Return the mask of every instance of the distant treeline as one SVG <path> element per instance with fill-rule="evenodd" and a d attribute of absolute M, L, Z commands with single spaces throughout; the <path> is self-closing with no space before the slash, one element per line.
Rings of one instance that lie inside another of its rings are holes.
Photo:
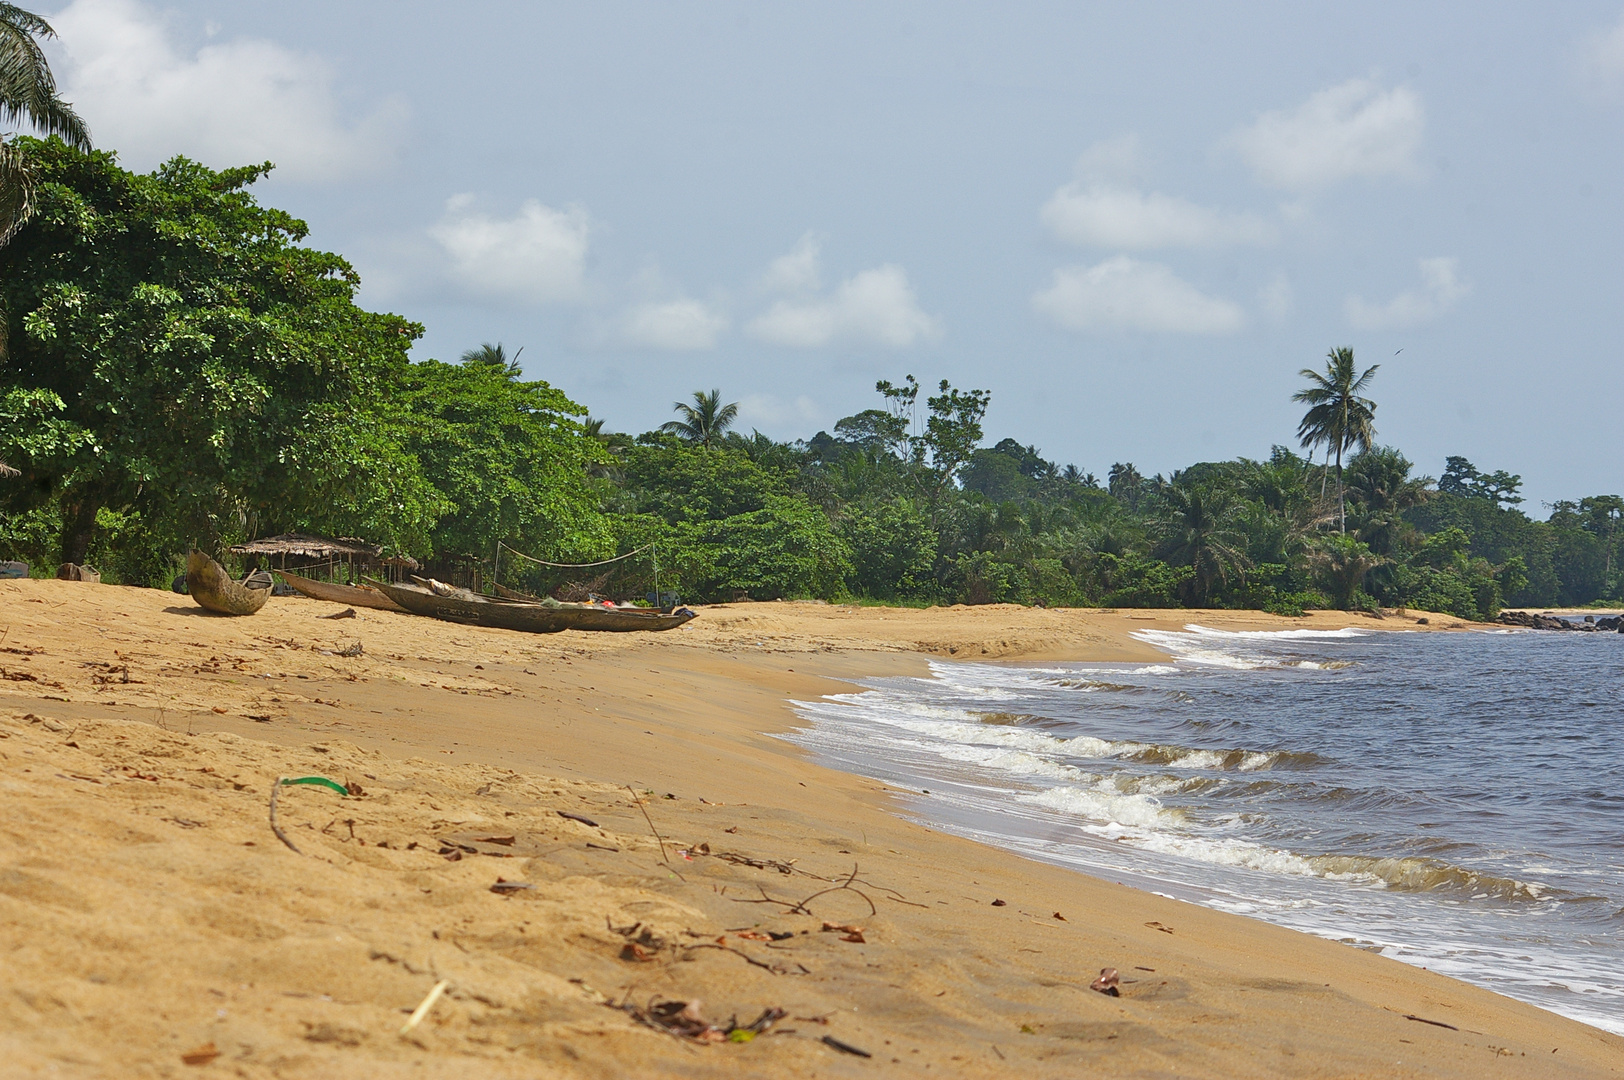
<path fill-rule="evenodd" d="M 359 278 L 343 258 L 302 247 L 306 225 L 247 194 L 269 165 L 218 172 L 179 158 L 149 176 L 121 170 L 113 157 L 47 141 L 16 139 L 34 181 L 35 215 L 0 252 L 0 458 L 21 474 L 0 480 L 0 554 L 50 570 L 60 561 L 97 564 L 108 581 L 165 585 L 191 545 L 218 551 L 239 540 L 293 530 L 368 538 L 449 574 L 491 574 L 498 542 L 554 562 L 591 562 L 654 544 L 654 550 L 600 571 L 558 571 L 503 557 L 501 581 L 538 592 L 574 585 L 618 596 L 650 591 L 657 552 L 662 586 L 693 600 L 792 597 L 857 598 L 884 602 L 1246 607 L 1291 612 L 1313 607 L 1404 606 L 1491 618 L 1502 605 L 1581 605 L 1620 594 L 1621 499 L 1609 495 L 1556 504 L 1543 522 L 1520 511 L 1519 478 L 1452 458 L 1435 482 L 1393 449 L 1373 444 L 1342 462 L 1347 515 L 1340 513 L 1337 470 L 1278 446 L 1268 459 L 1199 463 L 1169 476 L 1146 477 L 1124 462 L 1099 479 L 1011 440 L 982 446 L 987 393 L 881 382 L 875 407 L 792 444 L 732 431 L 733 412 L 716 392 L 697 394 L 664 429 L 634 437 L 610 433 L 547 382 L 526 380 L 497 345 L 472 350 L 456 363 L 408 361 L 421 326 L 354 305 Z"/>

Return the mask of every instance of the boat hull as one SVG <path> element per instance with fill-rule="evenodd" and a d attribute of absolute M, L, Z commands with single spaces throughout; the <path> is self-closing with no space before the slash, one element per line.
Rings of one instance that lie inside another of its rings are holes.
<path fill-rule="evenodd" d="M 385 595 L 370 587 L 360 587 L 311 579 L 283 571 L 277 571 L 287 584 L 303 595 L 314 599 L 353 606 L 400 612 L 407 611 Z"/>
<path fill-rule="evenodd" d="M 657 632 L 676 628 L 696 617 L 692 611 L 666 614 L 603 608 L 587 605 L 557 604 L 486 598 L 472 600 L 439 595 L 422 586 L 392 584 L 367 578 L 367 583 L 409 612 L 457 623 L 495 627 L 533 633 L 555 633 L 567 630 L 606 632 Z"/>
<path fill-rule="evenodd" d="M 200 551 L 194 551 L 188 556 L 186 578 L 188 594 L 202 607 L 219 614 L 237 616 L 254 614 L 264 606 L 270 594 L 270 589 L 250 589 L 231 579 L 224 569 L 208 555 Z"/>

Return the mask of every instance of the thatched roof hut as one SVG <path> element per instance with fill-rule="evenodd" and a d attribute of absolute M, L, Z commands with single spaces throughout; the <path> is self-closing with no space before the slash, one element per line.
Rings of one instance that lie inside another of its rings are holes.
<path fill-rule="evenodd" d="M 303 564 L 325 564 L 347 563 L 362 567 L 375 565 L 394 566 L 416 569 L 419 563 L 407 557 L 382 558 L 382 547 L 354 537 L 334 539 L 295 533 L 263 538 L 236 545 L 228 549 L 232 554 L 257 560 L 262 557 L 279 567 L 287 567 L 291 561 Z"/>

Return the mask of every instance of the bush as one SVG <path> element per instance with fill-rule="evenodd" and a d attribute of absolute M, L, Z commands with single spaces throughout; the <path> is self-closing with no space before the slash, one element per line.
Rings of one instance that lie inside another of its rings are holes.
<path fill-rule="evenodd" d="M 1110 584 L 1104 598 L 1104 606 L 1121 607 L 1168 608 L 1181 606 L 1180 593 L 1194 576 L 1194 569 L 1189 566 L 1173 567 L 1161 561 L 1141 556 L 1120 556 L 1101 554 L 1097 560 L 1095 575 Z"/>
<path fill-rule="evenodd" d="M 952 562 L 952 577 L 958 601 L 970 605 L 1001 603 L 1018 603 L 1027 591 L 1025 576 L 1018 567 L 999 559 L 991 552 L 978 551 L 959 554 Z"/>
<path fill-rule="evenodd" d="M 792 597 L 837 598 L 844 593 L 844 583 L 852 569 L 848 545 L 834 532 L 825 513 L 800 497 L 772 495 L 763 509 L 722 519 L 682 525 L 673 531 L 673 560 L 681 574 L 682 585 L 698 599 L 731 599 L 739 592 L 758 600 Z"/>
<path fill-rule="evenodd" d="M 852 568 L 851 585 L 860 594 L 878 599 L 918 598 L 935 592 L 936 585 L 933 574 L 937 538 L 928 521 L 911 502 L 899 499 L 870 506 L 854 506 L 849 508 L 839 527 L 839 534 L 850 547 Z"/>

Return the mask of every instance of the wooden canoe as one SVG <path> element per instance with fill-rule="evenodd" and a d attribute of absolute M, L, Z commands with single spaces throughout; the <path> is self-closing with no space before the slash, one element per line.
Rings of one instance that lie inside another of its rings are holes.
<path fill-rule="evenodd" d="M 360 587 L 311 579 L 283 571 L 277 571 L 290 587 L 309 598 L 352 606 L 401 612 L 406 610 L 383 594 L 370 587 Z"/>
<path fill-rule="evenodd" d="M 208 610 L 225 615 L 250 615 L 259 611 L 265 604 L 270 594 L 270 588 L 251 589 L 231 579 L 223 567 L 204 552 L 194 550 L 188 555 L 186 576 L 187 592 L 198 604 Z"/>
<path fill-rule="evenodd" d="M 496 593 L 499 598 L 516 601 L 523 601 L 547 603 L 547 599 L 492 583 Z M 656 609 L 654 608 L 638 609 L 644 611 L 657 611 L 662 614 L 670 614 L 678 604 Z"/>
<path fill-rule="evenodd" d="M 566 630 L 616 632 L 661 631 L 681 626 L 696 616 L 686 609 L 669 614 L 633 609 L 614 609 L 585 604 L 568 604 L 555 601 L 529 601 L 484 597 L 470 599 L 454 596 L 440 596 L 424 586 L 388 583 L 368 578 L 367 583 L 410 612 L 457 623 L 488 626 L 534 633 L 554 633 Z"/>

